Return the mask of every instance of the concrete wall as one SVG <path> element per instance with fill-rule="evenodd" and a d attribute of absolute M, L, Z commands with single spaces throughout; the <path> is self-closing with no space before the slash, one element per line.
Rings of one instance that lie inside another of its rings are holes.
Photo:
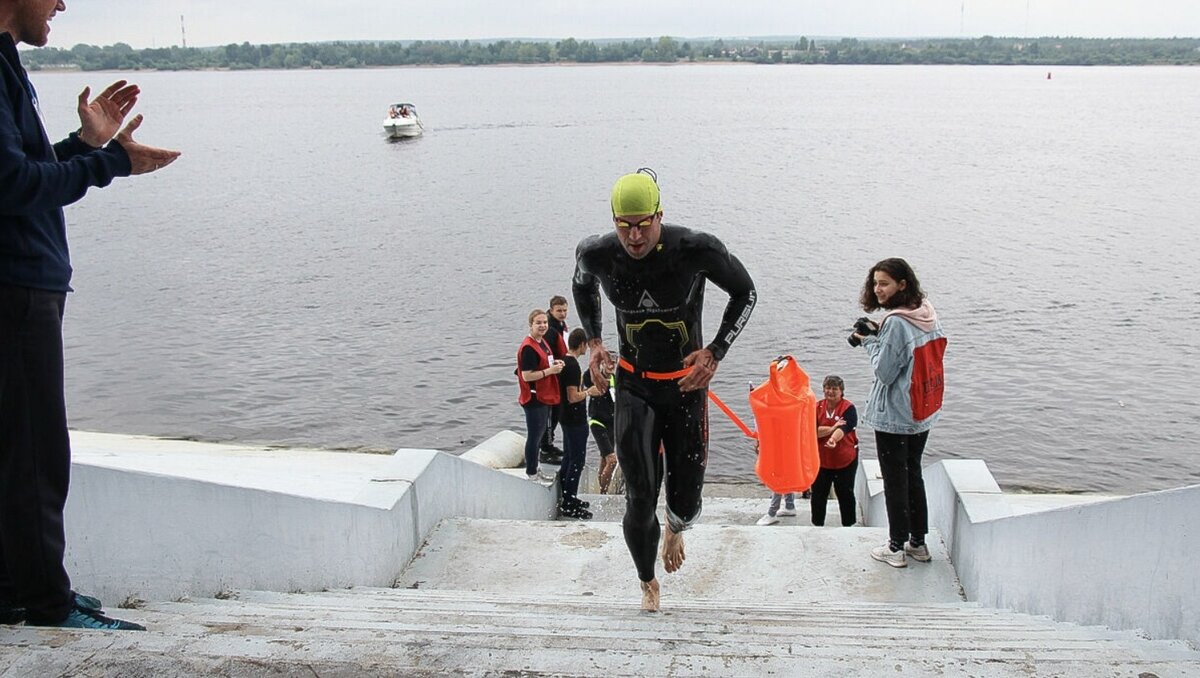
<path fill-rule="evenodd" d="M 1200 485 L 1023 514 L 1014 508 L 1014 499 L 1003 494 L 982 460 L 948 460 L 932 465 L 924 470 L 931 525 L 942 536 L 968 599 L 990 606 L 1050 616 L 1058 620 L 1130 630 L 1138 629 L 1155 639 L 1182 639 L 1200 647 L 1200 576 L 1196 575 L 1200 554 L 1200 534 L 1194 524 L 1200 513 Z M 877 461 L 866 459 L 860 467 L 857 489 L 867 526 L 888 525 Z"/>
<path fill-rule="evenodd" d="M 1195 521 L 1200 514 L 1200 485 L 1086 505 L 969 523 L 966 530 L 961 521 L 954 538 L 955 568 L 971 601 L 1086 624 L 1100 624 L 1119 629 L 1140 629 L 1153 638 L 1179 638 L 1200 646 L 1200 543 Z M 964 514 L 973 513 L 972 498 L 966 498 Z"/>
<path fill-rule="evenodd" d="M 863 525 L 872 527 L 887 526 L 886 508 L 883 491 L 882 478 L 878 461 L 874 459 L 861 458 L 856 475 L 855 489 L 856 501 L 859 508 Z"/>
<path fill-rule="evenodd" d="M 75 462 L 67 511 L 67 566 L 76 589 L 118 603 L 129 597 L 147 600 L 170 600 L 189 595 L 210 596 L 229 589 L 312 590 L 356 585 L 391 586 L 437 523 L 447 517 L 543 519 L 554 513 L 554 491 L 439 452 L 401 450 L 391 460 L 392 471 L 364 479 L 362 492 L 351 500 L 318 499 L 275 491 Z M 229 478 L 238 478 L 237 459 L 230 459 Z M 305 455 L 297 455 L 297 464 L 303 464 Z"/>

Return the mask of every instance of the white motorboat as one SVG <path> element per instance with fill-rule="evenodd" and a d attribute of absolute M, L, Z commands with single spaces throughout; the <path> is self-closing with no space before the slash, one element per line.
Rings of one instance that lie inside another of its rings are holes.
<path fill-rule="evenodd" d="M 404 138 L 420 136 L 423 132 L 423 127 L 414 105 L 410 103 L 397 103 L 390 106 L 383 126 L 385 135 L 391 138 Z"/>

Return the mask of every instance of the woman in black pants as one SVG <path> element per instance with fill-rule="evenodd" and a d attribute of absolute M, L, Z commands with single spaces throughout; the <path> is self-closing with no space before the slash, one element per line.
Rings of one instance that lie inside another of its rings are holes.
<path fill-rule="evenodd" d="M 820 469 L 811 489 L 811 514 L 813 526 L 825 525 L 826 507 L 831 486 L 836 489 L 842 526 L 853 526 L 857 521 L 854 487 L 858 464 L 857 411 L 854 404 L 844 398 L 844 382 L 839 376 L 829 375 L 823 381 L 824 399 L 817 404 L 817 434 L 820 459 Z"/>
<path fill-rule="evenodd" d="M 906 554 L 921 562 L 931 560 L 925 540 L 928 529 L 928 514 L 921 465 L 921 459 L 929 432 L 940 416 L 944 383 L 943 362 L 946 340 L 936 313 L 923 292 L 913 270 L 904 259 L 890 258 L 879 262 L 870 269 L 862 290 L 861 304 L 864 311 L 887 310 L 879 324 L 868 322 L 854 334 L 870 357 L 875 380 L 861 420 L 875 430 L 877 454 L 882 472 L 889 527 L 889 542 L 871 551 L 872 558 L 894 567 L 906 567 Z"/>

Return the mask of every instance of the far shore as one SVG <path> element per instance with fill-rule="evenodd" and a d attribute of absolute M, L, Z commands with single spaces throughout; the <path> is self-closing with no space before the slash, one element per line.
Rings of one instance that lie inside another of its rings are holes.
<path fill-rule="evenodd" d="M 565 62 L 543 63 L 505 63 L 470 65 L 464 64 L 415 64 L 344 67 L 329 66 L 317 69 L 307 68 L 253 68 L 243 69 L 221 68 L 169 69 L 105 69 L 86 71 L 75 65 L 42 67 L 29 72 L 34 74 L 87 72 L 92 73 L 155 73 L 200 72 L 260 72 L 347 71 L 413 69 L 488 68 L 586 68 L 606 66 L 631 67 L 708 67 L 754 66 L 809 67 L 827 67 L 831 68 L 850 67 L 979 67 L 1049 69 L 1062 68 L 1139 68 L 1158 67 L 1181 68 L 1196 67 L 1200 64 L 1119 64 L 1088 65 L 1078 64 L 822 64 L 760 63 L 749 61 L 712 60 L 705 61 L 649 62 L 626 61 L 622 62 Z"/>

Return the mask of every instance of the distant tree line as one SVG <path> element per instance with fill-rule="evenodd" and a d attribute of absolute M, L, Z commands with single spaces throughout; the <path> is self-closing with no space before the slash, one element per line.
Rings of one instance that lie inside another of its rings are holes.
<path fill-rule="evenodd" d="M 849 38 L 837 40 L 733 40 L 680 41 L 666 36 L 657 39 L 582 41 L 571 38 L 554 42 L 503 40 L 483 42 L 455 41 L 295 43 L 267 45 L 233 44 L 212 48 L 173 47 L 136 49 L 122 42 L 102 47 L 80 44 L 69 49 L 43 48 L 24 52 L 23 59 L 30 69 L 75 68 L 86 70 L 308 69 L 450 64 L 462 65 L 575 63 L 747 61 L 757 63 L 828 64 L 1114 65 L 1200 64 L 1200 38 L 1151 39 L 1007 38 L 987 36 L 969 39 L 864 40 Z"/>

